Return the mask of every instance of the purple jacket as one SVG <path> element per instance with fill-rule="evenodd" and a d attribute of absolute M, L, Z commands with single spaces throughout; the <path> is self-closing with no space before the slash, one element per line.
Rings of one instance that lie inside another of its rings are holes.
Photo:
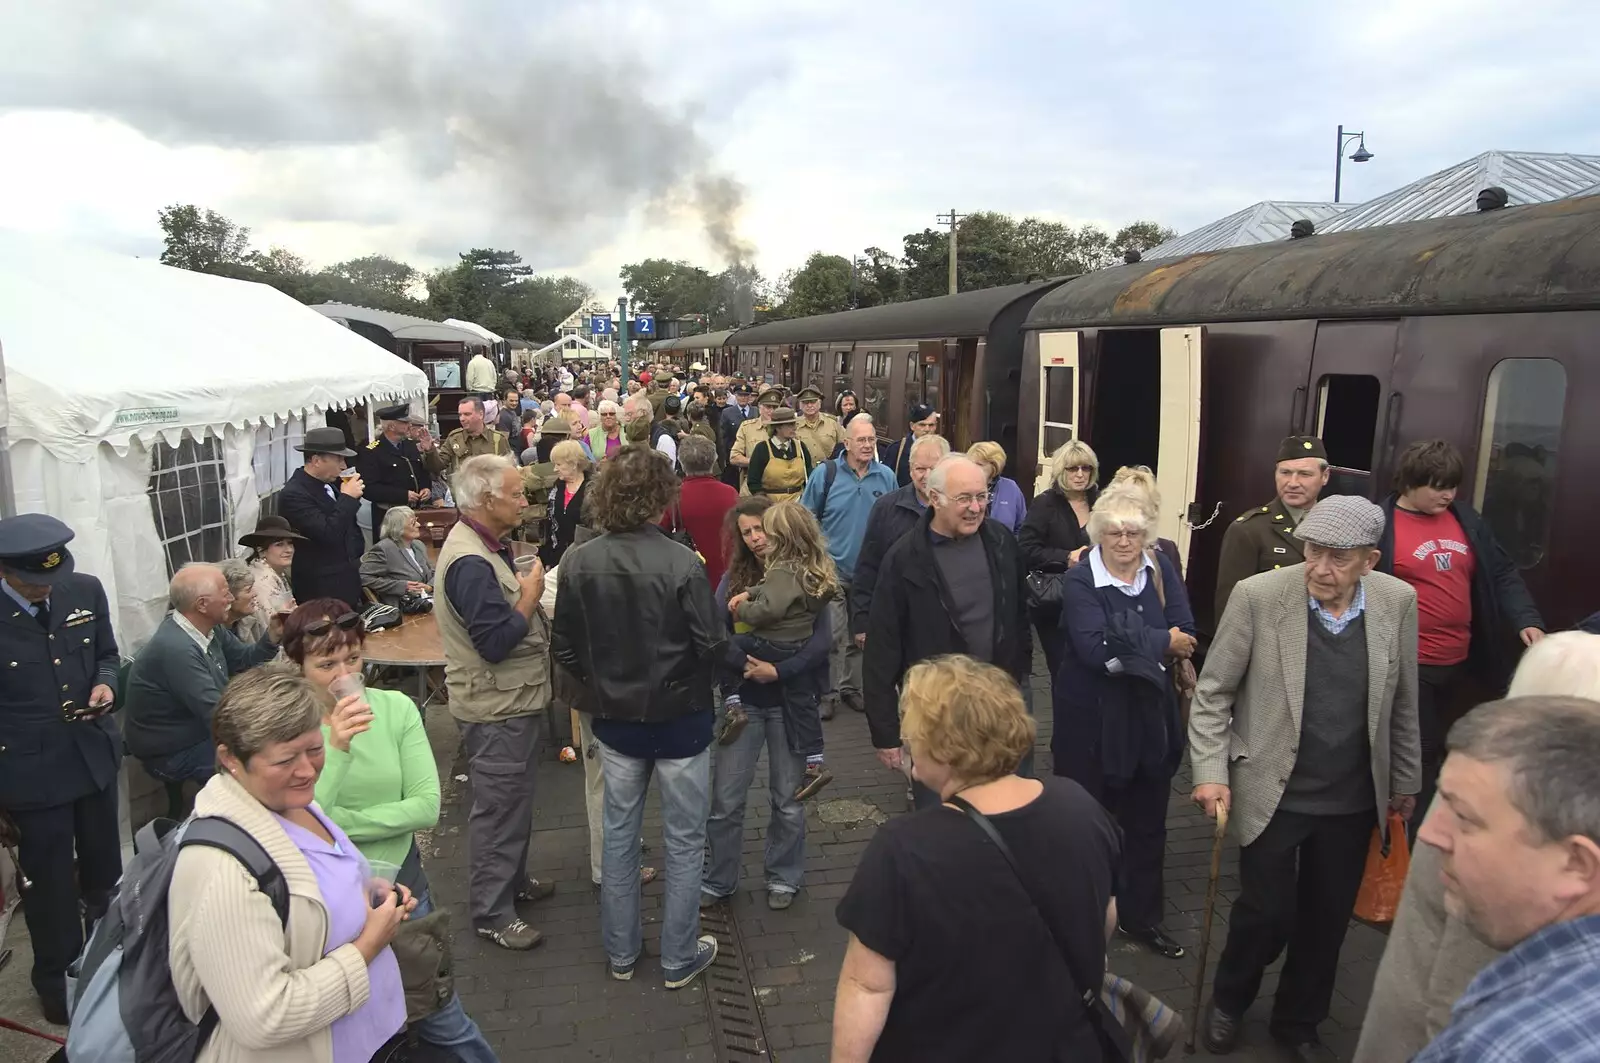
<path fill-rule="evenodd" d="M 1026 514 L 1026 501 L 1020 488 L 1012 479 L 1001 476 L 995 482 L 992 489 L 993 494 L 988 516 L 1004 526 L 1015 535 L 1019 532 Z"/>

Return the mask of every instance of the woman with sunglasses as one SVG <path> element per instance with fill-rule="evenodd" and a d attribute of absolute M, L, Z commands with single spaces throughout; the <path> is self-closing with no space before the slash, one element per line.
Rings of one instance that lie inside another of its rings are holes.
<path fill-rule="evenodd" d="M 429 887 L 413 832 L 436 826 L 440 812 L 440 785 L 435 761 L 417 705 L 404 693 L 375 688 L 339 697 L 329 689 L 339 678 L 362 674 L 365 631 L 360 618 L 342 600 L 318 599 L 299 606 L 285 621 L 284 653 L 310 685 L 320 709 L 325 762 L 314 792 L 319 806 L 371 863 L 398 866 L 396 880 L 417 899 L 412 918 L 421 921 L 432 909 Z M 441 1008 L 424 1016 L 412 1016 L 414 1032 L 424 1041 L 447 1049 L 467 1063 L 493 1063 L 497 1058 L 475 1023 L 465 1014 L 458 996 L 452 992 Z"/>
<path fill-rule="evenodd" d="M 1080 563 L 1091 545 L 1086 529 L 1098 492 L 1098 459 L 1092 448 L 1075 438 L 1056 450 L 1049 463 L 1051 486 L 1032 501 L 1018 533 L 1018 541 L 1024 563 L 1030 572 L 1064 572 Z M 1059 612 L 1036 612 L 1033 617 L 1053 683 L 1063 660 Z"/>

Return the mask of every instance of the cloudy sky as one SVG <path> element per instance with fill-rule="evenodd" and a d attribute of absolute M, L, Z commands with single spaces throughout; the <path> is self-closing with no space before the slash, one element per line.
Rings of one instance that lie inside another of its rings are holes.
<path fill-rule="evenodd" d="M 1331 199 L 1335 125 L 1365 130 L 1374 161 L 1345 168 L 1345 199 L 1366 199 L 1487 149 L 1600 153 L 1600 64 L 1592 59 L 1600 8 L 1593 0 L 1350 0 L 1337 6 L 1239 0 L 1118 5 L 1067 0 L 373 0 L 0 0 L 0 224 L 145 256 L 160 253 L 157 208 L 178 201 L 210 206 L 251 227 L 258 245 L 283 244 L 318 265 L 377 251 L 430 267 L 471 246 L 513 247 L 540 270 L 573 272 L 612 297 L 619 265 L 648 256 L 686 258 L 716 269 L 745 246 L 769 275 L 798 264 L 814 249 L 846 254 L 931 226 L 938 211 L 989 209 L 1107 225 L 1150 218 L 1186 231 L 1260 199 Z"/>

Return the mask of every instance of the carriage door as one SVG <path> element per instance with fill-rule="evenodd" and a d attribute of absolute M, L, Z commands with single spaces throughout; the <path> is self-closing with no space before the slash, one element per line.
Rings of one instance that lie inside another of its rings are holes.
<path fill-rule="evenodd" d="M 1209 514 L 1196 512 L 1199 489 L 1203 327 L 1165 328 L 1160 331 L 1159 355 L 1160 359 L 1159 390 L 1160 427 L 1156 475 L 1163 503 L 1157 535 L 1174 541 L 1187 568 L 1192 528 L 1205 526 Z"/>
<path fill-rule="evenodd" d="M 793 344 L 780 348 L 782 360 L 782 383 L 793 393 L 797 393 L 806 386 L 804 367 L 807 349 L 801 344 Z"/>
<path fill-rule="evenodd" d="M 1033 493 L 1036 498 L 1051 486 L 1050 456 L 1065 443 L 1077 436 L 1078 413 L 1080 333 L 1076 332 L 1041 332 L 1038 337 L 1040 374 L 1039 381 L 1036 437 L 1038 441 L 1037 470 Z"/>
<path fill-rule="evenodd" d="M 1374 498 L 1385 494 L 1401 415 L 1402 395 L 1392 387 L 1399 324 L 1398 320 L 1318 322 L 1305 413 L 1298 419 L 1299 431 L 1322 438 L 1333 473 L 1323 495 L 1345 494 Z"/>

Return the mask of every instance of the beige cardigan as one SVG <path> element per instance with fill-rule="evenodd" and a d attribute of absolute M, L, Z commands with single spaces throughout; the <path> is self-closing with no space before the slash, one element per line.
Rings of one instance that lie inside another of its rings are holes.
<path fill-rule="evenodd" d="M 198 1059 L 203 1063 L 332 1063 L 331 1023 L 363 1006 L 370 991 L 366 961 L 352 943 L 323 956 L 329 917 L 308 861 L 271 814 L 227 774 L 217 774 L 197 795 L 195 814 L 229 818 L 257 839 L 280 868 L 291 894 L 287 929 L 248 871 L 228 853 L 198 846 L 183 850 L 176 863 L 169 899 L 171 973 L 181 1006 L 189 1020 L 198 1022 L 209 1005 L 216 1007 L 221 1021 Z"/>

